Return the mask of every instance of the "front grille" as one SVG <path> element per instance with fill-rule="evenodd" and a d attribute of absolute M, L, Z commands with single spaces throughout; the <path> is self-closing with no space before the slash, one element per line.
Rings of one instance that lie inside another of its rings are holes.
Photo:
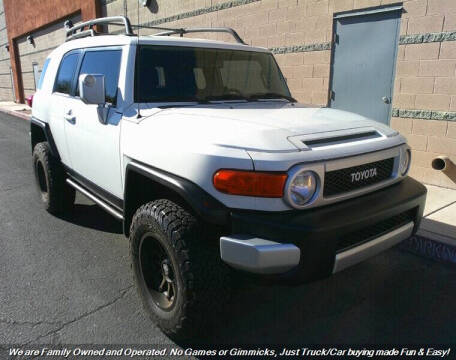
<path fill-rule="evenodd" d="M 390 158 L 384 160 L 347 168 L 331 171 L 325 173 L 325 179 L 323 195 L 326 197 L 335 195 L 355 190 L 378 183 L 391 177 L 392 175 L 394 163 L 394 158 Z"/>
<path fill-rule="evenodd" d="M 399 214 L 382 221 L 347 234 L 343 235 L 337 242 L 337 252 L 345 251 L 353 247 L 361 245 L 363 243 L 367 242 L 394 230 L 410 222 L 415 220 L 416 212 L 416 208 L 415 208 Z"/>

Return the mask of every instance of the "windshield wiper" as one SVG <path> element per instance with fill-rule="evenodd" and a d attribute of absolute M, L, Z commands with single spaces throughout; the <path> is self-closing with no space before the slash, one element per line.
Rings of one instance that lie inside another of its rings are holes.
<path fill-rule="evenodd" d="M 268 93 L 261 93 L 253 94 L 248 97 L 249 100 L 268 99 L 285 99 L 289 101 L 294 103 L 298 101 L 297 100 L 290 96 L 289 96 L 282 94 L 270 92 Z"/>

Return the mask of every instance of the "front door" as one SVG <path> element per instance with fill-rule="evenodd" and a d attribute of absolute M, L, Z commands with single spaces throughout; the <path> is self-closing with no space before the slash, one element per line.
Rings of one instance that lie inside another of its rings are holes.
<path fill-rule="evenodd" d="M 96 186 L 98 190 L 103 189 L 120 200 L 123 196 L 123 188 L 121 179 L 120 138 L 121 114 L 116 111 L 116 105 L 119 75 L 122 50 L 110 48 L 105 50 L 99 49 L 85 50 L 77 77 L 81 74 L 102 74 L 105 78 L 105 87 L 106 101 L 110 106 L 106 123 L 101 122 L 98 116 L 97 105 L 86 105 L 79 97 L 79 92 L 75 89 L 75 96 L 65 103 L 64 115 L 66 139 L 71 160 L 72 170 L 83 179 Z"/>
<path fill-rule="evenodd" d="M 334 108 L 354 112 L 382 123 L 389 124 L 390 119 L 394 77 L 400 23 L 401 7 L 367 10 L 363 12 L 342 13 L 334 16 L 335 40 L 333 53 L 331 87 L 330 106 Z"/>

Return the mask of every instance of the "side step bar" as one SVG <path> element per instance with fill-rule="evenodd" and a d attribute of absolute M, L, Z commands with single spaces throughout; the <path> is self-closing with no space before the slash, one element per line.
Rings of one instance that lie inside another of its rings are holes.
<path fill-rule="evenodd" d="M 123 220 L 123 216 L 122 213 L 115 209 L 104 201 L 94 195 L 87 190 L 83 187 L 71 179 L 67 177 L 66 181 L 68 184 L 85 196 L 96 203 L 98 205 L 115 217 L 120 220 Z"/>

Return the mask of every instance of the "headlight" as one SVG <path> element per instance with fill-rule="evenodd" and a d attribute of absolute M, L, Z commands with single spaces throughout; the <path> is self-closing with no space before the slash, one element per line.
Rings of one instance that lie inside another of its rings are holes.
<path fill-rule="evenodd" d="M 401 176 L 405 176 L 408 171 L 410 166 L 411 154 L 410 149 L 406 149 L 402 152 L 400 162 L 400 172 Z"/>
<path fill-rule="evenodd" d="M 301 208 L 308 204 L 314 197 L 318 189 L 318 177 L 314 172 L 306 170 L 301 170 L 296 173 L 289 178 L 287 182 L 286 189 L 286 199 L 289 204 L 293 207 L 297 208 Z"/>

